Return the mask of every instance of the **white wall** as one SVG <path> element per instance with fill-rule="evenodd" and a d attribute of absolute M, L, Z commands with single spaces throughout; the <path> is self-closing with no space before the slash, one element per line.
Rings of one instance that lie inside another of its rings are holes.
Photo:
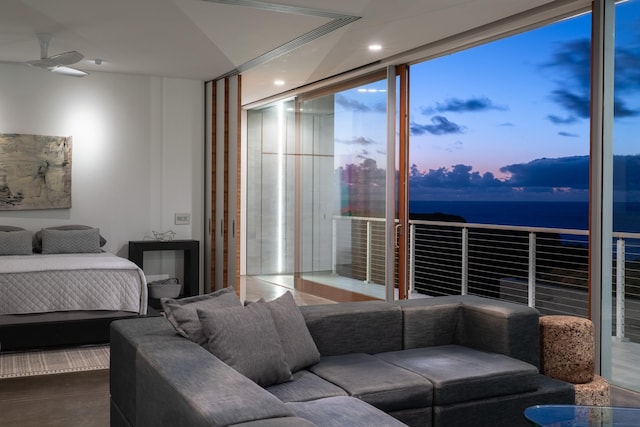
<path fill-rule="evenodd" d="M 0 133 L 17 133 L 68 136 L 73 136 L 72 169 L 72 208 L 57 210 L 0 211 L 0 224 L 19 226 L 35 231 L 48 226 L 66 224 L 83 224 L 99 227 L 107 242 L 104 250 L 127 257 L 129 240 L 139 240 L 152 235 L 152 230 L 177 232 L 176 239 L 203 239 L 204 181 L 204 84 L 199 81 L 109 73 L 95 73 L 83 78 L 67 77 L 20 65 L 0 64 Z M 174 225 L 174 213 L 191 213 L 191 225 Z"/>

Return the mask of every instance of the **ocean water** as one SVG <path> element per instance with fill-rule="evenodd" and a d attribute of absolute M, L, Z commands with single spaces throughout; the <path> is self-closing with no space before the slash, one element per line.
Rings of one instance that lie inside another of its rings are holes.
<path fill-rule="evenodd" d="M 589 202 L 533 202 L 483 201 L 410 201 L 410 213 L 442 213 L 458 215 L 464 218 L 469 223 L 492 224 L 570 229 L 587 230 L 589 225 Z M 614 231 L 640 232 L 640 203 L 614 203 Z"/>

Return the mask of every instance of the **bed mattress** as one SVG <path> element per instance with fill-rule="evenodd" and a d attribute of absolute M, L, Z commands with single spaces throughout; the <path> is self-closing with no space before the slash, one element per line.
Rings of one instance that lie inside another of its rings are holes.
<path fill-rule="evenodd" d="M 128 260 L 109 253 L 92 253 L 90 254 L 66 254 L 44 255 L 39 254 L 20 256 L 3 257 L 0 263 L 0 314 L 23 314 L 83 310 L 100 310 L 121 311 L 146 314 L 147 304 L 147 289 L 144 274 L 137 265 Z"/>

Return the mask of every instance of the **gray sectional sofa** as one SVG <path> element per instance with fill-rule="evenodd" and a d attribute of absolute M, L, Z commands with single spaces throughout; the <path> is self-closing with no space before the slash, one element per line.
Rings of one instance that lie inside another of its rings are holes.
<path fill-rule="evenodd" d="M 539 374 L 539 338 L 538 311 L 524 306 L 471 296 L 438 297 L 392 303 L 377 301 L 291 307 L 291 296 L 271 302 L 211 310 L 197 307 L 209 297 L 200 295 L 194 310 L 188 302 L 167 301 L 167 318 L 161 317 L 114 321 L 111 327 L 111 426 L 232 426 L 236 427 L 319 426 L 530 426 L 522 414 L 527 406 L 550 403 L 567 404 L 574 402 L 573 385 Z M 251 361 L 243 367 L 238 355 L 216 348 L 221 342 L 241 347 Z M 248 337 L 249 332 L 242 332 L 243 317 L 248 316 L 258 334 Z M 282 352 L 272 352 L 265 340 L 274 341 L 272 320 Z M 192 311 L 180 324 L 173 316 L 177 309 Z M 273 317 L 262 317 L 268 306 Z M 277 365 L 269 365 L 267 359 L 277 359 Z M 193 337 L 199 327 L 204 336 Z M 271 332 L 262 330 L 264 324 L 269 325 Z"/>

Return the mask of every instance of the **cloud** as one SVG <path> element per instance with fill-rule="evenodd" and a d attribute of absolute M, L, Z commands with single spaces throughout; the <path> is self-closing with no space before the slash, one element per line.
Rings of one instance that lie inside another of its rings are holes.
<path fill-rule="evenodd" d="M 627 107 L 625 101 L 621 100 L 617 97 L 614 97 L 614 117 L 618 118 L 639 116 L 640 112 L 639 110 L 635 110 Z"/>
<path fill-rule="evenodd" d="M 461 164 L 421 172 L 415 164 L 410 167 L 410 180 L 412 199 L 417 200 L 425 199 L 440 200 L 468 200 L 577 201 L 589 200 L 589 155 L 557 158 L 543 158 L 524 163 L 509 165 L 501 168 L 501 172 L 511 175 L 506 179 L 498 179 L 490 172 L 475 172 L 472 166 Z M 623 194 L 640 196 L 640 155 L 614 156 L 613 174 L 614 190 L 617 194 Z M 366 150 L 358 157 L 364 160 L 361 165 L 347 165 L 337 170 L 352 176 L 363 170 L 378 172 L 375 176 L 384 177 L 384 169 L 379 169 L 374 160 L 365 158 Z"/>
<path fill-rule="evenodd" d="M 558 85 L 562 88 L 552 91 L 550 98 L 571 114 L 575 114 L 578 118 L 587 119 L 590 114 L 590 41 L 586 39 L 577 39 L 560 44 L 557 50 L 553 53 L 551 61 L 542 66 L 548 68 L 554 68 L 554 75 L 559 76 Z M 636 48 L 617 47 L 615 54 L 615 64 L 614 77 L 615 81 L 614 100 L 614 118 L 634 117 L 640 115 L 640 109 L 630 107 L 627 97 L 640 91 L 640 49 Z M 552 116 L 547 116 L 554 124 L 566 124 L 553 121 Z"/>
<path fill-rule="evenodd" d="M 357 100 L 347 97 L 341 94 L 335 94 L 335 103 L 350 111 L 366 113 L 367 112 L 386 112 L 386 104 L 382 102 L 378 102 L 372 106 L 366 104 Z"/>
<path fill-rule="evenodd" d="M 581 118 L 586 119 L 590 118 L 590 101 L 588 93 L 586 94 L 578 94 L 565 89 L 559 89 L 552 91 L 551 98 L 565 109 Z"/>
<path fill-rule="evenodd" d="M 523 187 L 527 188 L 546 187 L 550 188 L 559 187 L 568 187 L 578 189 L 589 189 L 589 156 L 574 156 L 569 157 L 551 159 L 547 158 L 537 159 L 527 163 L 516 164 L 504 166 L 500 168 L 500 172 L 510 174 L 508 181 L 512 187 Z"/>
<path fill-rule="evenodd" d="M 370 153 L 366 150 L 362 150 L 356 157 L 356 158 L 363 159 L 369 159 L 370 157 Z"/>
<path fill-rule="evenodd" d="M 551 123 L 556 124 L 572 124 L 577 122 L 578 120 L 575 116 L 571 115 L 564 118 L 554 115 L 548 115 L 547 118 Z"/>
<path fill-rule="evenodd" d="M 458 189 L 473 187 L 496 187 L 503 186 L 505 182 L 496 179 L 492 173 L 486 171 L 482 176 L 478 171 L 473 171 L 473 166 L 461 164 L 454 165 L 450 168 L 443 167 L 436 169 L 431 169 L 426 172 L 420 172 L 415 164 L 411 166 L 411 175 L 410 177 L 412 188 L 416 187 L 424 189 L 445 188 Z"/>
<path fill-rule="evenodd" d="M 375 144 L 377 143 L 373 140 L 369 138 L 362 136 L 358 137 L 354 137 L 351 139 L 344 139 L 336 138 L 334 142 L 339 143 L 350 145 L 365 145 L 363 146 Z"/>
<path fill-rule="evenodd" d="M 504 111 L 508 110 L 508 107 L 495 105 L 489 98 L 484 97 L 482 98 L 472 98 L 464 100 L 456 98 L 447 99 L 444 103 L 438 103 L 433 107 L 427 107 L 422 109 L 422 114 L 429 115 L 436 113 L 451 112 L 461 113 L 468 112 L 479 112 L 491 110 L 495 110 Z"/>
<path fill-rule="evenodd" d="M 375 104 L 374 105 L 372 109 L 373 112 L 386 113 L 387 109 L 386 104 L 385 102 L 379 102 Z"/>
<path fill-rule="evenodd" d="M 557 133 L 559 134 L 557 135 L 568 137 L 579 137 L 579 135 L 577 134 L 567 132 L 563 131 L 561 131 Z"/>
<path fill-rule="evenodd" d="M 412 122 L 410 126 L 410 131 L 412 135 L 422 135 L 428 133 L 434 135 L 457 134 L 463 133 L 463 127 L 450 121 L 445 116 L 435 116 L 431 118 L 432 124 L 424 124 L 424 125 Z"/>
<path fill-rule="evenodd" d="M 565 83 L 570 83 L 573 88 L 578 89 L 582 92 L 588 93 L 590 85 L 591 44 L 589 39 L 576 39 L 561 43 L 552 55 L 552 59 L 542 66 L 556 69 L 555 74 L 565 76 Z"/>

